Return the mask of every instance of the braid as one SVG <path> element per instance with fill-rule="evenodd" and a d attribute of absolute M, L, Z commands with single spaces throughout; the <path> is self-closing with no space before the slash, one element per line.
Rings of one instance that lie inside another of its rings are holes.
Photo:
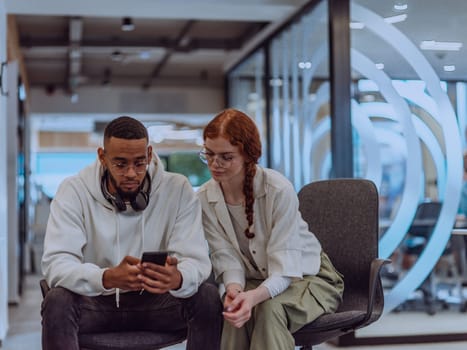
<path fill-rule="evenodd" d="M 245 235 L 249 240 L 255 236 L 254 232 L 250 232 L 250 228 L 252 227 L 253 223 L 253 208 L 254 200 L 253 185 L 253 181 L 256 170 L 255 163 L 249 163 L 245 164 L 245 174 L 243 190 L 245 197 L 245 212 L 248 222 L 248 226 L 245 231 Z"/>

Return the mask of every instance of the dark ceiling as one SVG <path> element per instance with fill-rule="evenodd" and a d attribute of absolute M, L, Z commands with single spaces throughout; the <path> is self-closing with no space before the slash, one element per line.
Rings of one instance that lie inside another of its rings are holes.
<path fill-rule="evenodd" d="M 222 68 L 227 56 L 233 51 L 240 49 L 246 41 L 258 33 L 268 23 L 262 22 L 179 20 L 160 20 L 131 18 L 135 28 L 131 31 L 121 30 L 122 18 L 75 17 L 57 16 L 40 16 L 21 15 L 16 17 L 29 82 L 32 87 L 65 88 L 72 91 L 81 85 L 128 85 L 149 88 L 152 84 L 178 82 L 187 80 L 204 82 L 222 79 Z"/>
<path fill-rule="evenodd" d="M 102 0 L 98 1 L 86 0 L 75 3 L 58 0 L 6 0 L 7 13 L 14 15 L 30 87 L 41 87 L 49 90 L 62 89 L 71 94 L 81 86 L 128 86 L 146 89 L 152 86 L 213 84 L 222 87 L 225 63 L 269 24 L 283 20 L 296 10 L 306 0 L 250 0 L 246 1 L 212 0 L 169 1 L 153 0 Z M 125 18 L 132 19 L 133 30 L 123 30 L 122 25 Z"/>
<path fill-rule="evenodd" d="M 225 66 L 254 36 L 288 17 L 305 4 L 307 0 L 193 0 L 188 1 L 136 0 L 131 1 L 121 0 L 81 0 L 79 4 L 60 0 L 6 0 L 7 12 L 15 16 L 30 86 L 64 90 L 71 93 L 80 86 L 128 86 L 146 88 L 154 86 L 181 85 L 210 85 L 222 87 Z M 393 25 L 399 29 L 418 47 L 423 40 L 452 41 L 463 41 L 466 32 L 467 14 L 467 0 L 446 0 L 441 8 L 436 0 L 410 0 L 407 9 L 401 12 L 394 9 L 395 1 L 353 0 L 384 18 L 406 14 L 406 20 Z M 383 63 L 386 71 L 390 77 L 405 79 L 417 78 L 412 68 L 383 40 L 367 30 L 352 30 L 352 46 L 359 49 L 376 63 Z M 467 62 L 464 58 L 466 49 L 465 45 L 457 52 L 438 50 L 422 52 L 442 80 L 466 80 Z M 131 31 L 123 31 L 121 27 L 123 18 L 130 15 L 135 28 Z M 456 65 L 456 71 L 442 70 L 446 66 Z"/>

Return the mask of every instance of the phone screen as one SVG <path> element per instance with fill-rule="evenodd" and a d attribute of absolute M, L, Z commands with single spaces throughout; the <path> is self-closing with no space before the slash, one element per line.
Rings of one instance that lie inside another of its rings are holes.
<path fill-rule="evenodd" d="M 151 252 L 144 252 L 141 259 L 141 262 L 149 262 L 154 263 L 160 265 L 165 265 L 167 256 L 167 252 L 159 251 L 153 251 Z"/>

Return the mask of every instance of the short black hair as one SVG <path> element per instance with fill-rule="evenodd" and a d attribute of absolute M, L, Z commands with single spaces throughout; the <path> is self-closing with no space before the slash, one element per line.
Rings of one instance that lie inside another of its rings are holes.
<path fill-rule="evenodd" d="M 127 116 L 122 116 L 113 120 L 105 127 L 104 134 L 104 143 L 113 137 L 130 140 L 139 139 L 144 139 L 149 140 L 147 128 L 139 121 L 131 117 Z"/>

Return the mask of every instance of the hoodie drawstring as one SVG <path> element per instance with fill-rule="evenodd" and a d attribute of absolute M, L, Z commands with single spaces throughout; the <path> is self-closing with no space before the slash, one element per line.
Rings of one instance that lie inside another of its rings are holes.
<path fill-rule="evenodd" d="M 119 219 L 118 215 L 116 215 L 116 219 L 117 221 L 116 225 L 117 231 L 117 262 L 120 262 L 121 259 L 120 254 L 120 230 Z M 116 288 L 116 307 L 119 308 L 120 296 L 120 289 L 118 288 Z"/>
<path fill-rule="evenodd" d="M 142 243 L 141 252 L 140 256 L 142 256 L 143 251 L 144 253 L 145 241 L 145 227 L 144 210 L 142 213 L 142 220 L 141 227 L 142 237 L 141 241 Z"/>
<path fill-rule="evenodd" d="M 145 243 L 145 228 L 144 211 L 142 211 L 141 220 L 141 227 L 142 237 L 141 241 L 142 243 L 141 248 L 141 252 L 140 257 L 144 251 Z M 117 222 L 116 226 L 117 230 L 117 260 L 119 263 L 121 259 L 120 252 L 120 230 L 119 219 L 118 215 L 116 216 Z M 115 300 L 116 302 L 116 307 L 119 308 L 120 302 L 120 289 L 116 288 Z"/>

